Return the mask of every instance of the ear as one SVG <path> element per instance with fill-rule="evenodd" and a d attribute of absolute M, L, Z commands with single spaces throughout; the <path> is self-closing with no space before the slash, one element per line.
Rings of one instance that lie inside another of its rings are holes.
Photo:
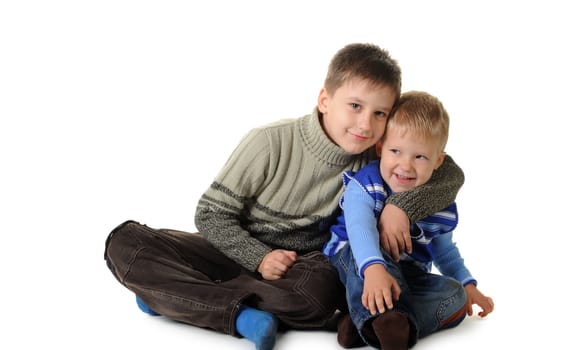
<path fill-rule="evenodd" d="M 441 166 L 445 158 L 446 154 L 444 151 L 440 153 L 435 165 L 434 169 L 436 170 L 437 169 Z"/>
<path fill-rule="evenodd" d="M 378 158 L 381 158 L 382 150 L 383 143 L 381 139 L 375 144 L 376 152 L 376 154 Z"/>
<path fill-rule="evenodd" d="M 325 114 L 327 111 L 327 105 L 329 97 L 329 94 L 326 88 L 322 88 L 319 94 L 318 99 L 318 110 L 323 114 Z"/>

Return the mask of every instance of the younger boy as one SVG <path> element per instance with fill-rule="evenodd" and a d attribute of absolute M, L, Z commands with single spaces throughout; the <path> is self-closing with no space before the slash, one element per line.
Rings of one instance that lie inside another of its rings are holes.
<path fill-rule="evenodd" d="M 282 121 L 252 130 L 241 142 L 198 203 L 195 221 L 200 234 L 192 234 L 171 230 L 158 230 L 129 221 L 115 228 L 107 239 L 105 258 L 108 266 L 120 283 L 135 293 L 141 309 L 150 314 L 160 314 L 181 322 L 249 339 L 260 350 L 273 349 L 278 323 L 297 329 L 322 328 L 344 301 L 337 272 L 320 251 L 329 236 L 329 227 L 333 221 L 343 187 L 340 178 L 343 171 L 357 171 L 375 157 L 374 145 L 383 134 L 386 120 L 401 91 L 401 70 L 385 50 L 370 44 L 351 44 L 340 50 L 331 61 L 324 86 L 319 95 L 317 106 L 312 113 L 300 118 Z M 463 182 L 463 174 L 450 158 L 440 169 L 428 186 L 390 197 L 392 203 L 405 211 L 411 219 L 419 219 L 451 203 Z M 437 198 L 431 202 L 424 198 Z"/>
<path fill-rule="evenodd" d="M 411 225 L 412 253 L 403 255 L 398 263 L 380 250 L 378 219 L 388 196 L 411 190 L 427 183 L 435 170 L 439 168 L 445 159 L 445 148 L 448 136 L 449 116 L 438 99 L 424 92 L 409 92 L 402 95 L 387 125 L 380 150 L 381 156 L 379 160 L 374 160 L 356 173 L 349 171 L 344 174 L 345 190 L 341 201 L 342 213 L 331 229 L 332 237 L 323 250 L 339 272 L 341 280 L 345 286 L 350 315 L 340 320 L 338 339 L 340 344 L 345 347 L 369 345 L 386 350 L 403 350 L 415 344 L 416 340 L 439 330 L 455 326 L 463 320 L 466 313 L 472 315 L 472 305 L 477 303 L 482 309 L 479 315 L 483 317 L 493 311 L 493 300 L 483 295 L 476 287 L 477 283 L 466 267 L 460 254 L 452 239 L 452 232 L 457 224 L 458 217 L 455 203 Z M 430 274 L 432 263 L 443 275 Z"/>

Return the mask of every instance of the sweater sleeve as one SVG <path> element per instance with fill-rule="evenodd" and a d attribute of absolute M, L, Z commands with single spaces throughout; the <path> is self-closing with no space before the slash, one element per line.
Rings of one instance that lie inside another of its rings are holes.
<path fill-rule="evenodd" d="M 430 180 L 425 184 L 409 191 L 396 193 L 389 197 L 386 203 L 395 205 L 405 211 L 411 222 L 414 223 L 448 206 L 455 201 L 457 195 L 464 182 L 464 174 L 462 170 L 449 155 L 446 155 L 443 163 L 433 174 Z"/>
<path fill-rule="evenodd" d="M 440 234 L 432 240 L 433 258 L 433 263 L 441 274 L 454 278 L 460 282 L 464 286 L 469 283 L 477 284 L 477 281 L 472 276 L 470 272 L 465 265 L 458 248 L 456 246 L 452 239 L 452 232 L 447 232 L 449 233 Z"/>
<path fill-rule="evenodd" d="M 244 217 L 245 203 L 256 195 L 263 185 L 265 177 L 265 169 L 268 169 L 270 149 L 268 139 L 260 129 L 254 129 L 241 142 L 234 151 L 211 185 L 199 200 L 195 216 L 195 223 L 198 230 L 211 244 L 230 258 L 251 271 L 255 271 L 265 255 L 273 249 L 253 236 L 243 228 L 242 221 Z"/>
<path fill-rule="evenodd" d="M 386 264 L 379 247 L 379 233 L 377 229 L 377 221 L 374 211 L 375 205 L 375 201 L 361 186 L 358 182 L 353 179 L 348 184 L 345 189 L 343 203 L 343 208 L 345 219 L 347 233 L 351 247 L 352 252 L 358 267 L 360 277 L 363 278 L 365 268 L 372 264 L 377 263 Z"/>

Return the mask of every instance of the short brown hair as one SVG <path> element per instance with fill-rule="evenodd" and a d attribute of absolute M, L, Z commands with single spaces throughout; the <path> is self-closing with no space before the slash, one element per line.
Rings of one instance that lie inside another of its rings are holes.
<path fill-rule="evenodd" d="M 443 152 L 447 142 L 449 131 L 449 116 L 441 101 L 436 97 L 428 93 L 419 91 L 410 91 L 402 94 L 399 99 L 387 122 L 387 128 L 392 127 L 407 131 L 414 132 L 419 135 L 433 138 L 439 141 L 439 145 Z"/>
<path fill-rule="evenodd" d="M 401 70 L 397 62 L 391 57 L 387 51 L 375 45 L 371 44 L 353 43 L 344 47 L 337 52 L 330 63 L 325 81 L 324 86 L 331 95 L 347 81 L 353 78 L 358 78 L 365 79 L 376 85 L 382 84 L 388 86 L 394 90 L 399 97 L 401 90 Z"/>

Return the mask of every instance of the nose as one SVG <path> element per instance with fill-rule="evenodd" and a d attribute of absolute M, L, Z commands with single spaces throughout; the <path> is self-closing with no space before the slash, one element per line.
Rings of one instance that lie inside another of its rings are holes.
<path fill-rule="evenodd" d="M 372 115 L 366 112 L 359 115 L 357 121 L 357 128 L 362 131 L 365 132 L 370 131 L 372 127 L 371 122 Z"/>
<path fill-rule="evenodd" d="M 402 154 L 399 158 L 398 161 L 398 165 L 400 169 L 406 172 L 410 171 L 412 169 L 412 165 L 411 160 L 408 156 Z"/>

